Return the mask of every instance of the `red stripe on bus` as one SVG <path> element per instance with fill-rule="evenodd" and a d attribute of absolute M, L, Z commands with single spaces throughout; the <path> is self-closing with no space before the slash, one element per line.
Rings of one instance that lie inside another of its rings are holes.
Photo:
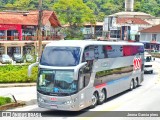
<path fill-rule="evenodd" d="M 100 88 L 106 86 L 106 83 L 105 83 L 103 84 L 101 84 L 94 87 L 96 88 Z"/>

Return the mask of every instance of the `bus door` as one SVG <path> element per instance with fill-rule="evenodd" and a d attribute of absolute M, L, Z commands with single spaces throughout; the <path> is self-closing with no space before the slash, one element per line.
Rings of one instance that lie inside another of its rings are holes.
<path fill-rule="evenodd" d="M 89 101 L 91 101 L 92 93 L 91 95 L 92 90 L 91 87 L 88 86 L 91 78 L 91 71 L 88 67 L 88 65 L 84 66 L 86 67 L 80 69 L 79 72 L 79 84 L 78 82 L 79 86 L 79 104 L 80 102 L 79 106 L 81 107 L 85 106 L 83 107 L 90 105 Z"/>

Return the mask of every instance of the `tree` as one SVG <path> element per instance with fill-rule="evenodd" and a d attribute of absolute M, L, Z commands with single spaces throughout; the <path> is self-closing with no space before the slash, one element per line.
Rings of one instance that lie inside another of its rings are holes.
<path fill-rule="evenodd" d="M 54 9 L 55 12 L 56 10 L 58 17 L 59 15 L 59 18 L 61 22 L 61 23 L 65 24 L 69 24 L 68 31 L 68 36 L 71 37 L 77 37 L 79 35 L 80 31 L 80 27 L 86 22 L 94 23 L 95 22 L 95 18 L 92 10 L 85 4 L 84 4 L 82 0 L 59 0 L 59 1 L 55 3 L 53 7 Z"/>
<path fill-rule="evenodd" d="M 29 7 L 31 0 L 16 0 L 14 4 L 15 7 L 23 7 L 23 9 L 27 9 Z"/>
<path fill-rule="evenodd" d="M 160 16 L 160 4 L 158 4 L 160 1 L 160 0 L 140 0 L 136 2 L 135 5 L 135 11 L 139 11 L 143 12 L 156 16 Z"/>

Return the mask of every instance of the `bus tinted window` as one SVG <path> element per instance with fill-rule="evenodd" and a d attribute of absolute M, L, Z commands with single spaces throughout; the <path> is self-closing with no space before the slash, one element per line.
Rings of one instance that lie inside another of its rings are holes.
<path fill-rule="evenodd" d="M 77 66 L 75 65 L 79 64 L 80 56 L 80 48 L 78 47 L 46 47 L 43 52 L 40 62 L 41 65 L 56 66 Z"/>
<path fill-rule="evenodd" d="M 83 58 L 84 56 L 83 61 L 88 61 L 96 59 L 101 59 L 105 58 L 105 55 L 104 50 L 102 45 L 98 46 L 99 45 L 95 46 L 87 46 L 84 51 Z"/>
<path fill-rule="evenodd" d="M 108 59 L 109 58 L 122 57 L 123 55 L 123 49 L 121 45 L 107 45 L 105 46 L 104 47 L 105 53 Z"/>
<path fill-rule="evenodd" d="M 135 55 L 139 53 L 144 53 L 144 51 L 143 46 L 123 46 L 123 56 L 131 56 Z"/>
<path fill-rule="evenodd" d="M 112 58 L 127 56 L 131 56 L 135 55 L 139 53 L 144 53 L 144 49 L 143 46 L 130 46 L 114 45 L 98 45 L 96 46 L 87 46 L 84 51 L 83 60 L 84 61 L 92 60 L 97 59 Z"/>

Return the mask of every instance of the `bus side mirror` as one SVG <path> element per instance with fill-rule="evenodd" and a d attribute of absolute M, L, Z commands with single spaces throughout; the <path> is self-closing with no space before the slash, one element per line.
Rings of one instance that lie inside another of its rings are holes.
<path fill-rule="evenodd" d="M 80 74 L 83 74 L 83 70 L 82 67 L 79 71 Z"/>
<path fill-rule="evenodd" d="M 34 63 L 28 66 L 28 77 L 30 77 L 32 73 L 32 69 L 34 66 L 38 66 L 39 62 L 35 62 L 37 63 Z"/>

